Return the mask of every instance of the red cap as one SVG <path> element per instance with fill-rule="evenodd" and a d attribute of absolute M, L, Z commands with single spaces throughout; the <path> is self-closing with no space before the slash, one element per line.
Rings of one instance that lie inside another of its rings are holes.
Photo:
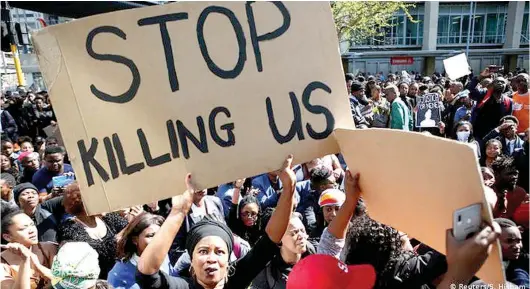
<path fill-rule="evenodd" d="M 20 154 L 18 158 L 17 158 L 20 162 L 27 156 L 33 153 L 31 152 L 22 152 L 24 153 Z"/>
<path fill-rule="evenodd" d="M 339 260 L 329 255 L 312 255 L 303 259 L 296 264 L 288 276 L 287 289 L 305 289 L 309 288 L 320 289 L 334 289 L 338 288 L 351 289 L 372 289 L 375 284 L 376 278 L 376 274 L 374 268 L 370 265 L 352 265 L 348 266 Z"/>

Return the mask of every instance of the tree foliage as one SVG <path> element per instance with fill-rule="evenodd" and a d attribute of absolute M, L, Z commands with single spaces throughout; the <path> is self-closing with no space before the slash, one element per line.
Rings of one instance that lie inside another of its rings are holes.
<path fill-rule="evenodd" d="M 409 14 L 409 9 L 415 6 L 414 4 L 397 1 L 398 2 L 382 1 L 348 1 L 340 2 L 331 2 L 332 12 L 338 36 L 340 41 L 350 41 L 357 43 L 380 36 L 384 35 L 384 28 L 392 26 L 391 19 L 395 12 L 402 10 L 409 19 L 414 23 L 418 22 Z"/>

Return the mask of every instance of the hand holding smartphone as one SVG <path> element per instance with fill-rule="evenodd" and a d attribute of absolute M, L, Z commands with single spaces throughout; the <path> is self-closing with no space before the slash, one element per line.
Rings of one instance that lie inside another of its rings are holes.
<path fill-rule="evenodd" d="M 453 235 L 457 241 L 463 241 L 472 236 L 476 233 L 480 231 L 480 229 L 482 222 L 481 214 L 482 204 L 475 204 L 456 210 L 453 215 Z"/>

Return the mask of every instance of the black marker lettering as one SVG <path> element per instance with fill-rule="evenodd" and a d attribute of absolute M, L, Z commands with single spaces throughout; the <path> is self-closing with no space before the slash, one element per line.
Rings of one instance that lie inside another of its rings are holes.
<path fill-rule="evenodd" d="M 203 10 L 199 17 L 197 25 L 197 37 L 202 55 L 210 71 L 219 77 L 225 79 L 232 79 L 237 77 L 242 71 L 247 57 L 246 52 L 246 39 L 241 25 L 233 12 L 225 7 L 215 6 L 209 6 Z M 204 37 L 204 25 L 207 18 L 210 13 L 218 13 L 226 16 L 230 21 L 236 35 L 239 49 L 238 61 L 232 70 L 225 70 L 216 65 L 211 58 L 206 45 Z"/>
<path fill-rule="evenodd" d="M 293 121 L 290 128 L 288 133 L 285 136 L 280 133 L 275 122 L 274 114 L 272 106 L 270 97 L 266 97 L 266 108 L 269 121 L 269 126 L 274 137 L 277 142 L 281 144 L 286 143 L 292 140 L 297 133 L 299 140 L 303 140 L 305 138 L 303 132 L 301 122 L 301 114 L 299 104 L 295 94 L 292 92 L 289 93 L 293 110 Z"/>
<path fill-rule="evenodd" d="M 143 163 L 136 163 L 129 166 L 127 164 L 125 155 L 123 147 L 120 139 L 119 137 L 116 133 L 112 135 L 112 139 L 117 156 L 122 174 L 125 174 L 129 175 L 142 170 L 145 166 L 145 164 Z"/>
<path fill-rule="evenodd" d="M 160 165 L 168 162 L 172 160 L 169 153 L 164 154 L 153 159 L 145 134 L 142 129 L 137 129 L 137 133 L 144 158 L 146 161 L 147 166 L 152 167 Z"/>
<path fill-rule="evenodd" d="M 166 123 L 168 134 L 171 150 L 172 154 L 172 158 L 178 158 L 180 157 L 178 149 L 178 140 L 177 135 L 174 124 L 173 124 L 172 120 L 168 120 Z"/>
<path fill-rule="evenodd" d="M 188 160 L 190 156 L 189 152 L 187 139 L 191 140 L 197 149 L 204 153 L 208 153 L 208 148 L 206 135 L 204 123 L 203 118 L 199 116 L 197 119 L 197 124 L 199 131 L 200 141 L 188 130 L 180 120 L 177 120 L 176 125 L 177 123 L 177 129 L 181 144 L 183 155 Z"/>
<path fill-rule="evenodd" d="M 272 2 L 280 11 L 282 15 L 283 19 L 282 26 L 271 32 L 261 35 L 257 35 L 257 32 L 253 9 L 251 5 L 255 1 L 250 1 L 245 4 L 246 8 L 246 12 L 249 24 L 250 35 L 256 61 L 256 65 L 259 72 L 263 71 L 261 52 L 259 42 L 271 40 L 276 38 L 282 35 L 289 29 L 291 20 L 290 13 L 282 2 L 278 2 L 276 1 Z"/>
<path fill-rule="evenodd" d="M 228 140 L 223 140 L 217 132 L 215 123 L 216 117 L 221 112 L 225 114 L 228 118 L 232 117 L 229 111 L 226 107 L 215 107 L 211 112 L 209 116 L 209 127 L 210 133 L 214 142 L 218 144 L 219 146 L 224 147 L 233 146 L 235 143 L 235 136 L 233 132 L 234 126 L 234 122 L 222 125 L 219 129 L 227 131 Z"/>
<path fill-rule="evenodd" d="M 330 110 L 323 106 L 317 105 L 311 105 L 310 102 L 311 93 L 317 89 L 321 89 L 327 92 L 327 93 L 331 93 L 331 89 L 325 84 L 321 82 L 315 81 L 307 85 L 303 92 L 302 99 L 303 104 L 306 109 L 313 114 L 324 114 L 326 121 L 326 129 L 321 132 L 315 132 L 313 129 L 311 124 L 307 123 L 306 125 L 306 129 L 310 137 L 314 139 L 324 139 L 329 136 L 332 132 L 335 125 L 335 121 L 333 115 Z"/>
<path fill-rule="evenodd" d="M 120 28 L 113 26 L 102 26 L 94 29 L 88 34 L 86 42 L 86 49 L 88 53 L 92 58 L 103 61 L 109 61 L 123 64 L 128 67 L 131 71 L 133 79 L 129 88 L 125 93 L 117 96 L 113 96 L 101 91 L 91 84 L 90 88 L 92 93 L 98 98 L 104 101 L 116 103 L 125 103 L 131 101 L 135 96 L 139 88 L 141 80 L 139 70 L 133 61 L 123 56 L 111 54 L 100 54 L 93 51 L 93 43 L 95 36 L 101 33 L 111 33 L 125 40 L 126 40 L 126 35 Z"/>
<path fill-rule="evenodd" d="M 113 180 L 120 176 L 119 175 L 118 165 L 117 164 L 116 159 L 110 138 L 106 136 L 103 140 L 106 151 L 110 169 Z"/>
<path fill-rule="evenodd" d="M 94 167 L 101 178 L 106 183 L 109 179 L 109 175 L 101 165 L 95 158 L 95 154 L 97 150 L 98 142 L 97 138 L 92 138 L 90 147 L 88 151 L 87 150 L 85 144 L 83 140 L 79 140 L 77 143 L 80 154 L 80 158 L 81 158 L 87 181 L 89 187 L 94 185 L 94 180 L 91 169 L 90 164 Z"/>
<path fill-rule="evenodd" d="M 173 21 L 183 20 L 188 19 L 188 13 L 176 13 L 172 14 L 169 14 L 146 18 L 140 19 L 137 24 L 140 26 L 159 24 L 160 31 L 162 39 L 162 43 L 164 50 L 165 57 L 169 80 L 172 92 L 179 90 L 179 84 L 175 66 L 174 61 L 173 52 L 172 48 L 170 35 L 169 35 L 166 22 Z"/>

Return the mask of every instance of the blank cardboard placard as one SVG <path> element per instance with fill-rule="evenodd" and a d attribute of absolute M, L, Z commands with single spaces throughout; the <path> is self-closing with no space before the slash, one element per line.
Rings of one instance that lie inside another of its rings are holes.
<path fill-rule="evenodd" d="M 335 30 L 329 3 L 325 2 L 211 2 L 182 2 L 98 15 L 50 27 L 37 32 L 33 37 L 39 60 L 59 122 L 66 147 L 71 158 L 88 212 L 93 214 L 164 199 L 181 193 L 185 190 L 184 177 L 189 172 L 200 189 L 207 188 L 237 179 L 278 169 L 288 153 L 295 153 L 296 162 L 304 162 L 319 156 L 338 152 L 338 146 L 331 134 L 335 127 L 350 128 L 354 126 L 349 108 Z"/>
<path fill-rule="evenodd" d="M 455 80 L 462 77 L 470 74 L 471 72 L 469 69 L 469 65 L 465 52 L 457 55 L 443 60 L 444 68 L 447 74 L 451 80 Z"/>
<path fill-rule="evenodd" d="M 457 209 L 478 203 L 483 203 L 483 219 L 491 223 L 492 219 L 491 210 L 486 201 L 483 189 L 482 180 L 474 152 L 469 146 L 449 140 L 417 133 L 383 129 L 352 130 L 346 129 L 337 129 L 334 133 L 346 162 L 352 172 L 361 172 L 360 183 L 363 191 L 362 196 L 366 204 L 368 212 L 372 218 L 396 228 L 423 242 L 440 252 L 445 253 L 445 234 L 447 229 L 452 228 L 453 212 Z M 502 284 L 505 280 L 501 262 L 500 243 L 497 241 L 489 257 L 477 275 L 489 284 Z"/>
<path fill-rule="evenodd" d="M 57 144 L 61 146 L 64 146 L 64 144 L 59 126 L 60 125 L 56 124 L 54 125 L 50 125 L 44 128 L 43 129 L 43 130 L 47 136 L 48 137 L 55 137 L 57 140 Z"/>

